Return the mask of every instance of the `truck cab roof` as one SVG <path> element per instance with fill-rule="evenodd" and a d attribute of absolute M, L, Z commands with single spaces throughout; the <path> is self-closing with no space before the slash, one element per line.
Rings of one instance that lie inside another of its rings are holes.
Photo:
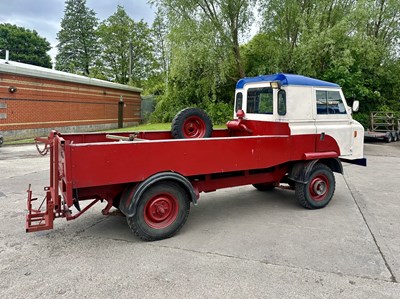
<path fill-rule="evenodd" d="M 241 79 L 237 82 L 236 89 L 242 89 L 246 84 L 250 83 L 267 82 L 280 81 L 282 87 L 283 86 L 293 85 L 300 86 L 310 86 L 329 87 L 333 87 L 337 88 L 341 87 L 337 84 L 329 82 L 308 77 L 300 75 L 291 74 L 277 73 L 279 74 L 265 75 L 254 77 L 250 77 Z"/>

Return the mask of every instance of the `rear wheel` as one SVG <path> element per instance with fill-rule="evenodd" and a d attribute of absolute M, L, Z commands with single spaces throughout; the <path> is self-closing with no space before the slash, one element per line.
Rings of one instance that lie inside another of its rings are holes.
<path fill-rule="evenodd" d="M 327 166 L 318 162 L 313 168 L 309 177 L 307 184 L 300 183 L 296 183 L 295 188 L 295 194 L 298 201 L 303 207 L 310 209 L 316 209 L 325 207 L 329 203 L 333 196 L 335 188 L 335 178 L 333 173 L 331 169 Z"/>
<path fill-rule="evenodd" d="M 171 237 L 179 231 L 186 221 L 190 210 L 190 202 L 187 194 L 184 189 L 177 184 L 172 182 L 160 182 L 148 188 L 140 198 L 135 215 L 131 217 L 127 217 L 128 224 L 132 231 L 142 240 L 149 241 L 159 240 Z"/>
<path fill-rule="evenodd" d="M 174 118 L 172 122 L 171 131 L 173 137 L 177 139 L 190 138 L 204 138 L 211 137 L 212 131 L 212 123 L 208 115 L 203 110 L 196 108 L 187 108 L 180 111 Z"/>

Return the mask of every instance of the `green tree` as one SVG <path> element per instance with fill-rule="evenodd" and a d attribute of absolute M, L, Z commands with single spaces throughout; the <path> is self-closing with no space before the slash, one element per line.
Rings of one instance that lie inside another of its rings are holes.
<path fill-rule="evenodd" d="M 251 23 L 252 15 L 252 10 L 257 0 L 228 0 L 224 1 L 214 0 L 152 0 L 151 3 L 156 3 L 160 6 L 166 7 L 170 17 L 170 21 L 178 24 L 186 20 L 191 20 L 197 22 L 210 22 L 209 29 L 218 34 L 219 45 L 224 47 L 233 54 L 236 68 L 239 77 L 244 77 L 245 75 L 240 50 L 240 35 L 248 30 Z"/>
<path fill-rule="evenodd" d="M 155 18 L 152 25 L 152 35 L 154 43 L 154 55 L 157 61 L 158 61 L 159 71 L 164 74 L 168 74 L 170 63 L 170 48 L 168 38 L 169 30 L 168 26 L 168 22 L 165 10 L 159 7 L 156 13 Z"/>
<path fill-rule="evenodd" d="M 400 35 L 399 27 L 400 21 L 400 2 L 395 0 L 362 0 L 358 1 L 359 31 L 363 33 L 367 36 L 375 39 L 379 43 L 385 43 L 388 47 L 398 46 Z"/>
<path fill-rule="evenodd" d="M 393 108 L 400 106 L 394 98 L 399 97 L 399 90 L 394 82 L 399 78 L 396 71 L 399 65 L 398 51 L 400 20 L 400 2 L 389 0 L 284 0 L 261 0 L 261 9 L 263 17 L 263 25 L 261 29 L 261 33 L 254 37 L 243 49 L 246 71 L 252 75 L 265 71 L 298 73 L 339 83 L 342 87 L 347 98 L 361 100 L 361 112 L 367 113 L 371 110 Z M 365 118 L 366 114 L 360 117 Z"/>
<path fill-rule="evenodd" d="M 276 39 L 275 37 L 269 34 L 265 33 L 257 33 L 246 45 L 242 46 L 242 50 L 245 68 L 245 71 L 248 76 L 255 76 L 280 72 L 282 71 L 282 66 L 285 65 L 284 56 L 282 53 L 281 41 Z"/>
<path fill-rule="evenodd" d="M 232 109 L 228 103 L 232 102 L 233 89 L 233 85 L 236 79 L 231 80 L 230 75 L 236 73 L 235 64 L 232 52 L 226 51 L 225 47 L 221 46 L 221 41 L 218 33 L 214 31 L 211 23 L 207 21 L 199 22 L 189 19 L 184 19 L 178 24 L 172 27 L 168 38 L 171 49 L 171 58 L 169 75 L 168 90 L 164 95 L 160 97 L 152 120 L 163 121 L 171 121 L 175 114 L 181 109 L 190 106 L 196 106 L 207 110 L 211 115 L 214 122 L 218 123 L 225 122 Z"/>
<path fill-rule="evenodd" d="M 300 47 L 305 46 L 310 42 L 324 38 L 326 34 L 334 34 L 333 44 L 340 43 L 340 39 L 351 33 L 352 27 L 350 20 L 354 10 L 356 2 L 355 0 L 287 0 L 283 1 L 275 0 L 261 0 L 263 20 L 262 32 L 268 34 L 270 39 L 274 40 L 279 45 L 281 56 L 284 57 L 285 63 L 283 71 L 288 72 L 293 72 L 298 71 L 299 66 L 303 66 L 307 62 L 299 60 L 296 54 Z M 325 51 L 321 43 L 321 45 L 320 52 Z M 313 65 L 311 68 L 316 69 Z"/>
<path fill-rule="evenodd" d="M 49 42 L 44 38 L 39 36 L 35 30 L 32 31 L 28 29 L 5 23 L 0 24 L 0 49 L 10 51 L 10 60 L 44 67 L 51 68 L 51 58 L 47 53 L 51 48 Z"/>
<path fill-rule="evenodd" d="M 152 25 L 152 37 L 154 44 L 154 57 L 156 61 L 156 66 L 157 70 L 153 80 L 161 81 L 162 83 L 157 84 L 152 86 L 155 93 L 160 94 L 168 90 L 168 85 L 170 68 L 171 52 L 171 48 L 170 43 L 168 39 L 169 30 L 168 23 L 165 10 L 159 7 L 156 13 L 155 18 Z"/>
<path fill-rule="evenodd" d="M 170 29 L 168 20 L 165 9 L 161 7 L 158 7 L 151 28 L 151 36 L 153 43 L 154 67 L 152 74 L 144 83 L 143 87 L 146 93 L 159 96 L 168 93 L 168 89 L 170 74 L 171 50 L 171 43 L 169 39 Z"/>
<path fill-rule="evenodd" d="M 152 74 L 154 66 L 153 48 L 151 36 L 151 31 L 147 24 L 143 20 L 136 22 L 129 17 L 122 6 L 118 6 L 117 11 L 106 20 L 101 23 L 98 30 L 98 34 L 100 39 L 101 53 L 101 61 L 103 65 L 103 70 L 107 77 L 114 81 L 124 84 L 128 83 L 129 81 L 133 84 L 140 85 L 142 81 L 146 79 Z"/>
<path fill-rule="evenodd" d="M 238 78 L 243 77 L 245 73 L 241 52 L 240 41 L 248 30 L 252 19 L 253 4 L 257 2 L 256 0 L 229 0 L 225 1 L 209 0 L 154 0 L 150 2 L 165 9 L 169 31 L 167 38 L 170 51 L 169 62 L 168 82 L 166 93 L 160 97 L 153 118 L 155 120 L 170 121 L 179 109 L 189 106 L 198 106 L 208 111 L 215 122 L 220 123 L 224 122 L 230 117 L 234 86 Z"/>
<path fill-rule="evenodd" d="M 58 70 L 67 71 L 73 73 L 81 73 L 85 75 L 90 75 L 90 70 L 97 58 L 99 51 L 98 47 L 96 31 L 98 24 L 98 20 L 94 11 L 86 6 L 86 0 L 66 0 L 66 5 L 63 18 L 61 22 L 61 30 L 57 33 L 57 38 L 59 42 L 57 46 L 58 50 L 58 53 L 56 57 L 56 67 Z"/>

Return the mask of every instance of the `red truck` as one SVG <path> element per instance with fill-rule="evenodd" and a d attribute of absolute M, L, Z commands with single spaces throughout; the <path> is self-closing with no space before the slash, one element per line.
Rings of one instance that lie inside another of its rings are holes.
<path fill-rule="evenodd" d="M 189 108 L 178 113 L 173 122 L 171 131 L 129 132 L 111 135 L 104 133 L 63 134 L 52 130 L 47 140 L 50 150 L 50 185 L 46 187 L 45 206 L 44 210 L 32 208 L 32 190 L 28 188 L 28 213 L 26 217 L 26 232 L 52 229 L 54 218 L 76 219 L 100 200 L 107 203 L 102 212 L 106 216 L 114 205 L 126 216 L 129 227 L 141 239 L 149 241 L 171 237 L 183 226 L 188 216 L 191 204 L 195 205 L 201 193 L 214 191 L 218 189 L 251 184 L 261 191 L 270 190 L 281 185 L 294 190 L 299 204 L 308 209 L 324 208 L 333 197 L 335 186 L 334 172 L 343 173 L 342 161 L 366 166 L 366 160 L 363 156 L 364 128 L 351 117 L 352 110 L 357 110 L 358 102 L 353 103 L 353 109 L 348 106 L 340 87 L 336 84 L 298 75 L 275 74 L 238 80 L 235 93 L 234 120 L 227 122 L 227 128 L 214 130 L 208 117 L 201 109 Z M 80 204 L 84 201 L 90 201 L 81 209 Z M 73 205 L 77 211 L 72 213 Z"/>

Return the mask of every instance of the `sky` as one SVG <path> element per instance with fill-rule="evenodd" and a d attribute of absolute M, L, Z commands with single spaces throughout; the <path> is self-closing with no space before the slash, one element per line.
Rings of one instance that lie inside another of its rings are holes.
<path fill-rule="evenodd" d="M 60 29 L 61 20 L 64 14 L 65 0 L 0 0 L 0 23 L 9 23 L 29 29 L 37 31 L 40 36 L 45 38 L 50 42 L 52 49 L 49 53 L 53 60 L 57 52 L 55 47 L 57 44 L 57 34 Z M 143 20 L 150 24 L 152 23 L 154 18 L 155 8 L 147 4 L 147 0 L 87 0 L 87 6 L 95 11 L 100 21 L 104 20 L 113 14 L 116 10 L 118 5 L 123 6 L 128 15 L 136 21 Z"/>

